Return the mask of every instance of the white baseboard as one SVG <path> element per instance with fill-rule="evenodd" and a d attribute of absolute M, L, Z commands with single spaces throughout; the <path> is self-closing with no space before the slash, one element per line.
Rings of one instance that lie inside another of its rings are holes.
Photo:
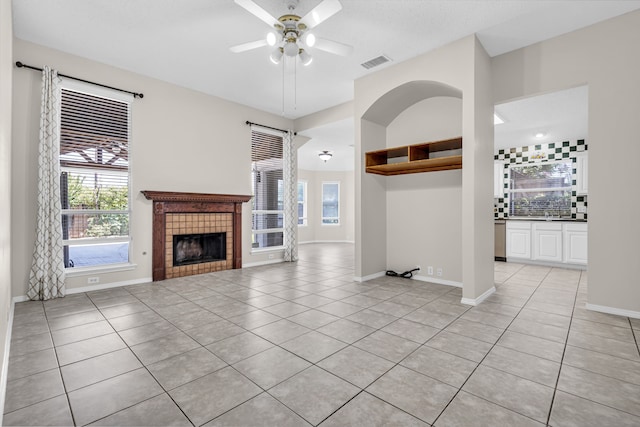
<path fill-rule="evenodd" d="M 562 263 L 547 261 L 543 261 L 527 259 L 516 258 L 512 257 L 508 257 L 506 261 L 507 262 L 525 264 L 541 266 L 562 268 L 569 269 L 587 271 L 587 265 L 574 264 Z"/>
<path fill-rule="evenodd" d="M 2 359 L 2 369 L 0 375 L 0 407 L 4 408 L 6 394 L 8 369 L 11 339 L 15 302 L 12 300 L 10 304 L 7 326 L 7 331 L 5 339 L 4 353 Z M 0 425 L 3 425 L 3 411 L 0 411 Z"/>
<path fill-rule="evenodd" d="M 467 298 L 462 297 L 461 302 L 462 304 L 476 306 L 478 305 L 495 292 L 496 290 L 495 286 L 492 286 L 491 288 L 486 291 L 481 295 L 475 299 Z"/>
<path fill-rule="evenodd" d="M 463 287 L 463 284 L 460 282 L 442 279 L 435 278 L 431 276 L 428 276 L 416 275 L 411 278 L 414 280 L 422 281 L 431 283 L 444 285 L 456 287 L 461 288 Z"/>
<path fill-rule="evenodd" d="M 359 282 L 364 282 L 378 278 L 386 275 L 386 271 L 383 271 L 362 277 L 354 276 L 354 281 Z"/>
<path fill-rule="evenodd" d="M 145 278 L 137 279 L 127 281 L 115 282 L 103 284 L 94 285 L 68 289 L 66 291 L 67 294 L 72 294 L 108 289 L 118 287 L 149 283 L 154 280 L 150 277 Z"/>
<path fill-rule="evenodd" d="M 622 309 L 611 307 L 587 303 L 584 307 L 588 310 L 627 317 L 633 318 L 640 319 L 640 312 L 631 310 Z"/>
<path fill-rule="evenodd" d="M 150 283 L 153 281 L 151 277 L 136 279 L 127 281 L 115 282 L 74 288 L 66 289 L 66 294 L 68 295 L 107 289 L 125 286 Z M 13 298 L 14 303 L 29 301 L 29 298 L 25 295 L 19 296 Z"/>
<path fill-rule="evenodd" d="M 352 240 L 312 240 L 314 241 L 309 241 L 299 242 L 299 245 L 313 244 L 320 243 L 348 243 L 352 244 L 356 243 Z"/>
<path fill-rule="evenodd" d="M 284 262 L 284 258 L 276 258 L 278 259 L 273 259 L 269 260 L 250 263 L 243 263 L 242 268 L 246 268 L 260 266 L 264 265 L 275 264 Z"/>

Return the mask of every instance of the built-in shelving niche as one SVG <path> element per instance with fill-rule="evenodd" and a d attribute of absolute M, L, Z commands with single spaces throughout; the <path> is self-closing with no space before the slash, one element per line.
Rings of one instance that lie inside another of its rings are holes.
<path fill-rule="evenodd" d="M 384 149 L 365 153 L 366 172 L 385 176 L 438 171 L 462 169 L 462 137 L 451 139 Z"/>

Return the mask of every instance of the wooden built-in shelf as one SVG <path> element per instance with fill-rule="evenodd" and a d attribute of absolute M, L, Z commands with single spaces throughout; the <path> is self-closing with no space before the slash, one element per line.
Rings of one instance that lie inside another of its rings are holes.
<path fill-rule="evenodd" d="M 365 153 L 366 172 L 385 176 L 415 173 L 438 171 L 460 169 L 462 168 L 462 155 L 446 155 L 448 151 L 458 150 L 462 149 L 462 137 L 451 139 L 385 149 Z M 390 159 L 400 159 L 406 157 L 406 161 L 389 162 Z M 439 153 L 434 157 L 435 153 Z"/>

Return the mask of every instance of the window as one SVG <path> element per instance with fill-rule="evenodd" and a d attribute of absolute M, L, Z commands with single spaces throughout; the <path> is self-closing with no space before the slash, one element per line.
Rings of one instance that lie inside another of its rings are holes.
<path fill-rule="evenodd" d="M 298 225 L 307 226 L 307 183 L 304 181 L 299 181 L 297 185 L 297 195 L 298 221 Z"/>
<path fill-rule="evenodd" d="M 283 139 L 281 134 L 273 134 L 260 131 L 252 130 L 251 142 L 252 182 L 253 195 L 252 202 L 252 249 L 258 249 L 279 247 L 283 246 L 284 230 L 283 225 L 284 211 L 283 151 Z"/>
<path fill-rule="evenodd" d="M 514 166 L 510 166 L 510 215 L 518 217 L 565 217 L 571 215 L 572 167 L 572 161 L 563 161 Z"/>
<path fill-rule="evenodd" d="M 106 93 L 98 88 L 82 86 L 80 91 L 77 86 L 64 82 L 61 97 L 60 154 L 62 221 L 64 260 L 65 268 L 92 267 L 129 262 L 130 234 L 129 230 L 130 216 L 129 160 L 130 144 L 130 100 L 117 94 Z"/>
<path fill-rule="evenodd" d="M 339 205 L 340 191 L 338 182 L 322 182 L 322 224 L 327 225 L 339 225 Z"/>

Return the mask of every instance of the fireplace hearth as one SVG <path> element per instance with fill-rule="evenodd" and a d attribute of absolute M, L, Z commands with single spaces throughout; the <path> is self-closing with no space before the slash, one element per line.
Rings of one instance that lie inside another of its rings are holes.
<path fill-rule="evenodd" d="M 153 201 L 153 277 L 154 281 L 224 270 L 242 268 L 242 204 L 250 200 L 251 196 L 149 191 L 142 191 L 146 198 Z"/>

